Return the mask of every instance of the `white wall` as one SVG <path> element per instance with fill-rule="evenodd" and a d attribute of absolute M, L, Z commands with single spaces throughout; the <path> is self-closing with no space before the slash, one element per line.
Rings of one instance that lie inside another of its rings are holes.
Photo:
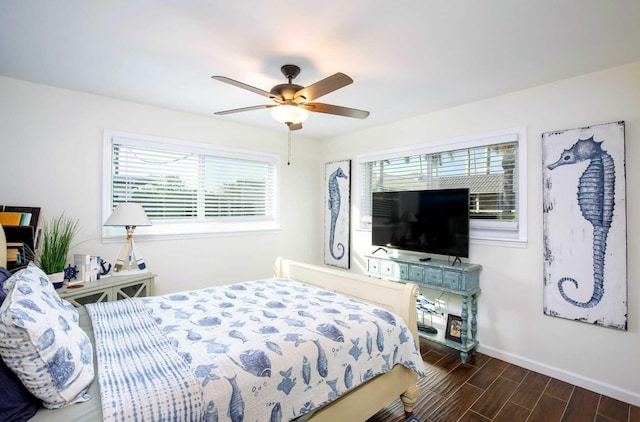
<path fill-rule="evenodd" d="M 357 154 L 396 147 L 433 142 L 493 132 L 504 129 L 526 126 L 528 142 L 528 167 L 527 178 L 528 244 L 525 249 L 471 244 L 469 261 L 483 265 L 478 310 L 478 336 L 483 352 L 640 406 L 640 360 L 637 353 L 640 348 L 640 268 L 639 253 L 640 225 L 635 217 L 640 212 L 640 200 L 636 183 L 640 182 L 640 61 L 633 64 L 558 82 L 426 115 L 323 142 L 324 162 L 356 158 Z M 586 126 L 621 120 L 626 121 L 626 156 L 628 267 L 628 328 L 626 332 L 543 315 L 542 290 L 543 282 L 541 133 L 545 132 Z M 372 252 L 370 233 L 356 230 L 354 221 L 352 241 L 352 270 L 364 272 L 364 255 Z M 318 177 L 322 174 L 319 166 Z"/>
<path fill-rule="evenodd" d="M 151 271 L 157 273 L 156 292 L 160 293 L 271 276 L 275 258 L 280 255 L 309 262 L 319 253 L 320 243 L 306 235 L 308 228 L 320 224 L 322 216 L 315 205 L 315 190 L 321 190 L 314 168 L 318 153 L 318 141 L 306 139 L 296 133 L 291 167 L 287 165 L 287 128 L 271 131 L 238 125 L 213 116 L 202 116 L 61 89 L 0 77 L 0 181 L 0 204 L 11 205 L 41 206 L 43 218 L 64 214 L 80 219 L 81 232 L 77 240 L 83 242 L 72 249 L 72 253 L 96 254 L 113 263 L 121 247 L 120 243 L 102 243 L 100 239 L 101 219 L 102 148 L 105 129 L 275 153 L 281 155 L 281 230 L 270 234 L 214 237 L 192 239 L 137 242 Z"/>

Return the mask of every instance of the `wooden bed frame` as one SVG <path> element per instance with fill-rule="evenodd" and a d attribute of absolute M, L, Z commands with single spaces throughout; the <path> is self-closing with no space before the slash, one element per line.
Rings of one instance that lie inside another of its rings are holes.
<path fill-rule="evenodd" d="M 419 288 L 411 283 L 404 284 L 380 280 L 353 273 L 300 263 L 279 257 L 276 261 L 274 275 L 278 277 L 290 279 L 313 285 L 331 291 L 336 292 L 384 307 L 400 316 L 409 327 L 418 347 L 419 343 L 416 316 L 416 300 Z M 316 411 L 309 420 L 314 422 L 353 421 L 365 421 L 398 397 L 402 400 L 406 415 L 411 414 L 420 390 L 417 384 L 417 374 L 401 365 L 395 365 L 390 372 L 377 376 L 326 406 Z"/>
<path fill-rule="evenodd" d="M 419 345 L 417 329 L 415 303 L 418 292 L 417 286 L 409 283 L 405 284 L 384 281 L 345 271 L 301 263 L 279 257 L 275 264 L 274 276 L 291 279 L 323 288 L 330 291 L 336 292 L 378 305 L 391 311 L 402 317 L 410 329 L 417 345 Z M 395 365 L 390 372 L 377 376 L 327 405 L 315 411 L 308 420 L 315 422 L 354 421 L 365 421 L 398 397 L 402 400 L 406 414 L 412 413 L 419 391 L 417 384 L 417 374 L 401 365 Z M 92 422 L 101 419 L 100 398 L 96 373 L 96 378 L 89 389 L 93 399 L 88 402 L 69 406 L 58 410 L 40 409 L 32 420 L 53 422 L 58 421 L 83 421 Z M 80 313 L 86 314 L 83 308 Z"/>

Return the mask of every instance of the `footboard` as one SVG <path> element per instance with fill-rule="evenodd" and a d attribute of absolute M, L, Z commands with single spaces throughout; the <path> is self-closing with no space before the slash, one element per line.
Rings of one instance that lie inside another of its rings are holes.
<path fill-rule="evenodd" d="M 417 346 L 419 346 L 416 317 L 416 300 L 419 287 L 410 283 L 398 283 L 380 280 L 349 272 L 301 263 L 278 257 L 275 266 L 275 273 L 277 277 L 292 279 L 369 302 L 385 308 L 399 315 L 405 322 L 411 331 Z M 396 365 L 390 372 L 378 376 L 327 406 L 314 413 L 311 421 L 365 420 L 396 398 L 401 397 L 406 413 L 411 413 L 419 392 L 416 373 L 400 365 Z"/>

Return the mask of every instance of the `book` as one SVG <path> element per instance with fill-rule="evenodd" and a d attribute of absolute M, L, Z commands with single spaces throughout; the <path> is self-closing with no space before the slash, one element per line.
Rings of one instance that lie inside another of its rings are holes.
<path fill-rule="evenodd" d="M 22 226 L 26 226 L 30 225 L 32 214 L 27 212 L 22 212 L 21 215 L 20 224 L 18 225 Z"/>
<path fill-rule="evenodd" d="M 19 262 L 19 250 L 16 248 L 7 248 L 6 257 L 7 262 Z"/>
<path fill-rule="evenodd" d="M 25 262 L 24 249 L 24 243 L 20 242 L 7 242 L 6 247 L 7 245 L 7 254 L 6 258 L 8 263 L 9 262 L 21 263 Z"/>
<path fill-rule="evenodd" d="M 0 224 L 4 226 L 18 226 L 20 225 L 20 221 L 22 217 L 22 213 L 18 212 L 0 212 Z"/>
<path fill-rule="evenodd" d="M 96 256 L 81 254 L 74 254 L 74 264 L 78 270 L 77 280 L 87 282 L 97 281 L 99 277 L 99 272 L 98 257 Z"/>

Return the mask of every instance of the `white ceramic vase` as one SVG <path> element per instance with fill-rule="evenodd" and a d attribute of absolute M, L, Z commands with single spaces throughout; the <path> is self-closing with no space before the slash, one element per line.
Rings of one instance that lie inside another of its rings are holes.
<path fill-rule="evenodd" d="M 64 272 L 57 272 L 59 273 L 48 274 L 49 279 L 53 285 L 56 289 L 60 288 L 63 286 L 64 278 Z"/>

